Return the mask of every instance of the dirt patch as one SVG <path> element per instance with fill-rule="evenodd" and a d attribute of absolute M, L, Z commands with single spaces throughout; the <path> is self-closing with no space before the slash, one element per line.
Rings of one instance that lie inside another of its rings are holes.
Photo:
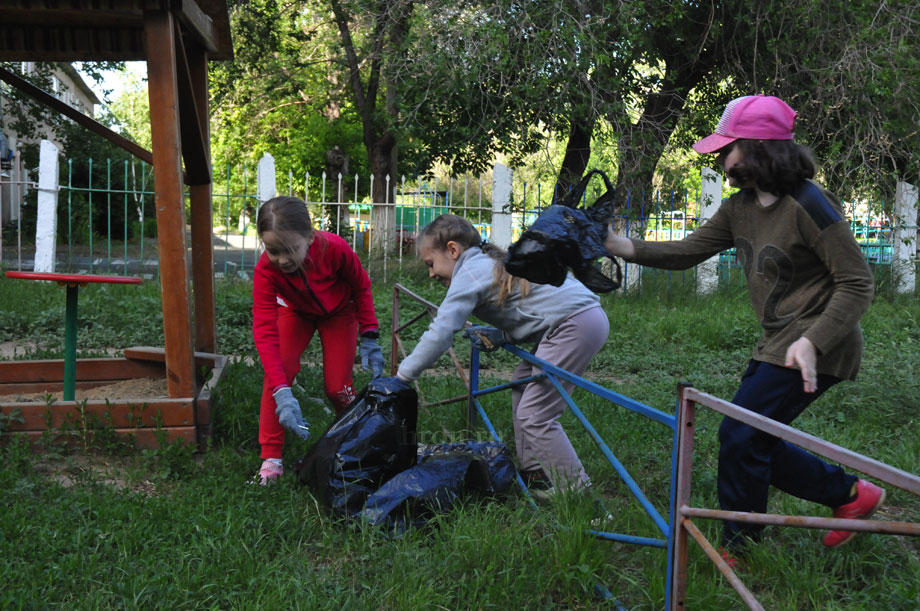
<path fill-rule="evenodd" d="M 76 389 L 75 396 L 76 401 L 90 400 L 145 399 L 168 398 L 167 382 L 165 378 L 138 378 L 87 389 Z M 49 393 L 37 393 L 23 394 L 19 393 L 4 395 L 0 394 L 0 399 L 6 402 L 45 402 L 48 394 L 58 401 L 63 401 L 63 391 Z"/>
<path fill-rule="evenodd" d="M 6 342 L 0 342 L 0 360 L 14 360 L 18 357 L 30 356 L 39 350 L 39 345 L 34 342 L 28 341 L 10 341 Z M 111 356 L 122 356 L 124 349 L 111 347 L 92 349 L 81 351 L 96 356 L 100 354 L 105 354 Z"/>
<path fill-rule="evenodd" d="M 131 457 L 118 458 L 87 455 L 72 455 L 61 458 L 40 458 L 32 465 L 35 471 L 67 488 L 79 485 L 96 484 L 111 486 L 119 490 L 128 490 L 152 497 L 158 492 L 155 484 L 143 476 L 143 472 L 134 466 L 137 461 Z M 130 475 L 130 471 L 135 471 L 134 476 Z"/>
<path fill-rule="evenodd" d="M 33 353 L 38 348 L 34 342 L 0 342 L 0 360 L 11 360 L 17 357 Z"/>

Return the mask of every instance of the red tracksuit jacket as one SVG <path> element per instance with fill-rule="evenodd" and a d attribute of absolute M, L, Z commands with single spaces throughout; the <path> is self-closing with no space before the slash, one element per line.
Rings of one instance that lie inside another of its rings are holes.
<path fill-rule="evenodd" d="M 378 329 L 373 303 L 370 280 L 357 255 L 343 238 L 329 232 L 317 231 L 302 268 L 307 284 L 299 274 L 286 274 L 270 263 L 266 254 L 262 254 L 254 270 L 253 301 L 253 331 L 254 339 L 266 376 L 271 388 L 287 384 L 281 361 L 276 320 L 279 297 L 294 311 L 305 317 L 318 320 L 349 307 L 354 307 L 360 334 Z"/>

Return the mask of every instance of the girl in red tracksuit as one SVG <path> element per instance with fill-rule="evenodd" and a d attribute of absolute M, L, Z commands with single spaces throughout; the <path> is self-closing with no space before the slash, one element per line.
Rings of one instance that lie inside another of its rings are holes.
<path fill-rule="evenodd" d="M 305 202 L 295 197 L 277 197 L 265 202 L 258 212 L 257 229 L 265 249 L 255 268 L 253 290 L 253 336 L 265 374 L 260 412 L 259 440 L 263 462 L 256 480 L 263 485 L 283 474 L 281 459 L 285 427 L 305 439 L 309 436 L 308 428 L 290 388 L 300 368 L 300 359 L 315 333 L 319 333 L 323 354 L 324 389 L 337 413 L 341 413 L 354 397 L 352 374 L 357 338 L 361 336 L 362 365 L 376 376 L 382 373 L 384 365 L 382 352 L 377 344 L 378 326 L 373 304 L 370 279 L 356 254 L 344 239 L 334 234 L 314 230 Z"/>

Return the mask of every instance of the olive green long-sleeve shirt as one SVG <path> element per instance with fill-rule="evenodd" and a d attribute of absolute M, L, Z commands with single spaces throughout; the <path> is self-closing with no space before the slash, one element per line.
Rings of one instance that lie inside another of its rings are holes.
<path fill-rule="evenodd" d="M 784 196 L 769 207 L 760 205 L 753 190 L 743 189 L 724 202 L 716 214 L 691 235 L 680 241 L 654 242 L 633 239 L 636 255 L 629 260 L 643 265 L 668 269 L 687 269 L 726 249 L 735 247 L 746 276 L 752 305 L 764 331 L 753 352 L 753 359 L 785 367 L 786 349 L 800 337 L 806 336 L 818 350 L 817 372 L 854 380 L 860 365 L 863 341 L 859 320 L 870 304 L 874 293 L 874 278 L 862 252 L 854 238 L 838 199 L 815 183 L 807 181 L 793 194 Z"/>

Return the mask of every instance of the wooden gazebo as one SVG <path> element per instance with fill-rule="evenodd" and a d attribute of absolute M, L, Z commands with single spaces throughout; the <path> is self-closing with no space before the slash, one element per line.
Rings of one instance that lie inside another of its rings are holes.
<path fill-rule="evenodd" d="M 171 437 L 200 442 L 209 429 L 208 391 L 220 373 L 224 359 L 216 354 L 216 338 L 211 209 L 211 172 L 209 140 L 208 61 L 231 59 L 233 54 L 226 1 L 206 0 L 0 0 L 0 61 L 64 61 L 145 60 L 148 68 L 152 151 L 147 151 L 0 67 L 1 79 L 153 165 L 155 201 L 165 343 L 163 348 L 127 349 L 125 359 L 89 359 L 77 361 L 77 388 L 103 384 L 108 381 L 148 375 L 158 367 L 167 380 L 169 402 L 145 402 L 152 418 L 157 411 L 160 425 Z M 46 389 L 56 376 L 56 361 L 0 363 L 0 387 Z M 135 434 L 139 444 L 150 444 L 150 422 L 137 425 L 137 401 L 126 400 L 124 408 L 132 410 L 127 422 L 120 421 L 119 405 L 108 402 L 115 430 Z M 33 414 L 19 402 L 25 422 L 8 428 L 37 433 L 46 405 Z M 184 203 L 186 185 L 191 199 L 191 261 L 188 256 Z M 66 410 L 76 408 L 72 401 L 54 404 L 54 419 L 64 418 Z M 202 364 L 215 372 L 207 383 L 200 374 Z M 0 404 L 4 412 L 11 404 Z"/>

